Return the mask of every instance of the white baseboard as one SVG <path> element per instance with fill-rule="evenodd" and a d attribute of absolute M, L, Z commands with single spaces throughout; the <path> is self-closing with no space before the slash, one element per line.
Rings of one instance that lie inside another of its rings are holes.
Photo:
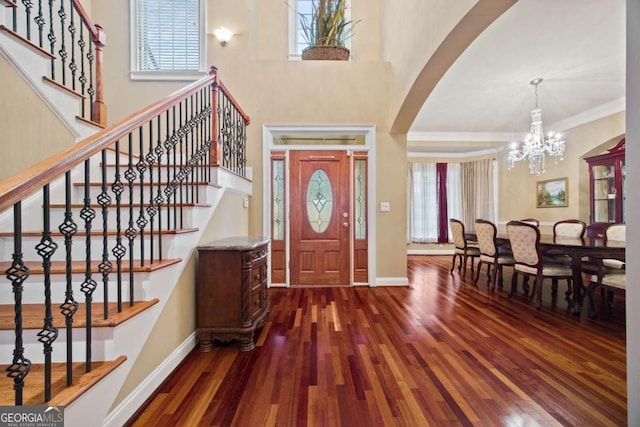
<path fill-rule="evenodd" d="M 166 359 L 131 393 L 112 411 L 108 415 L 104 421 L 103 426 L 119 427 L 125 424 L 145 402 L 191 351 L 197 344 L 195 331 Z"/>
<path fill-rule="evenodd" d="M 377 278 L 374 286 L 408 286 L 409 282 L 407 277 L 380 277 Z"/>
<path fill-rule="evenodd" d="M 453 249 L 408 249 L 407 251 L 407 255 L 453 255 L 454 251 Z"/>

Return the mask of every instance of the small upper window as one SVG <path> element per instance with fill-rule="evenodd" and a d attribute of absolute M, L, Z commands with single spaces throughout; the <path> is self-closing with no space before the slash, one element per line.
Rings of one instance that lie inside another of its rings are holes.
<path fill-rule="evenodd" d="M 297 0 L 289 3 L 289 55 L 290 59 L 301 59 L 302 51 L 308 46 L 304 35 L 304 31 L 302 27 L 301 16 L 305 16 L 309 23 L 314 10 L 318 3 L 318 0 Z M 346 0 L 345 17 L 349 21 L 351 16 L 350 0 Z M 350 39 L 347 37 L 345 41 L 345 47 L 350 48 Z"/>
<path fill-rule="evenodd" d="M 199 78 L 205 70 L 204 62 L 205 42 L 205 0 L 131 0 L 131 8 L 132 26 L 131 30 L 132 48 L 132 77 L 143 79 L 192 79 Z"/>

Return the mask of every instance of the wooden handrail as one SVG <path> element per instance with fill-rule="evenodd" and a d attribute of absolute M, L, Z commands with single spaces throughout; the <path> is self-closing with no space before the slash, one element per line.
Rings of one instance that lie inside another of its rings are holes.
<path fill-rule="evenodd" d="M 34 192 L 39 190 L 46 184 L 59 177 L 64 173 L 104 149 L 169 108 L 206 86 L 213 83 L 214 79 L 210 74 L 201 79 L 179 90 L 159 101 L 137 112 L 60 152 L 55 154 L 40 162 L 5 180 L 0 183 L 0 213 L 5 211 Z"/>
<path fill-rule="evenodd" d="M 248 114 L 246 114 L 239 104 L 231 94 L 230 92 L 222 82 L 218 82 L 219 87 L 232 104 L 237 110 L 243 118 L 245 122 L 246 126 L 250 124 L 250 118 Z"/>
<path fill-rule="evenodd" d="M 94 40 L 95 41 L 100 38 L 99 32 L 96 26 L 92 22 L 88 14 L 82 4 L 80 0 L 72 0 L 74 8 L 77 11 L 85 25 L 90 31 Z"/>

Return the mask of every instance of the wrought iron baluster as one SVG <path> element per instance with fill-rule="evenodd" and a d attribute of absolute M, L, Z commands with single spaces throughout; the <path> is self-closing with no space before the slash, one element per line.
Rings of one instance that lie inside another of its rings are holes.
<path fill-rule="evenodd" d="M 89 79 L 88 77 L 89 85 L 87 90 L 87 94 L 89 95 L 88 103 L 90 110 L 90 117 L 93 117 L 93 112 L 95 93 L 96 92 L 94 80 L 94 65 L 95 53 L 94 55 L 95 44 L 90 36 L 87 50 L 86 57 L 88 61 Z"/>
<path fill-rule="evenodd" d="M 80 49 L 80 74 L 78 79 L 80 83 L 80 92 L 84 97 L 85 93 L 87 80 L 85 69 L 85 49 L 87 45 L 84 36 L 85 31 L 87 31 L 84 26 L 80 26 L 80 32 L 78 41 L 78 45 Z M 81 101 L 81 116 L 86 119 L 86 100 Z"/>
<path fill-rule="evenodd" d="M 43 13 L 42 0 L 38 0 L 38 13 L 36 17 L 34 17 L 34 21 L 38 27 L 38 46 L 43 49 L 44 45 L 44 37 L 43 30 L 46 23 Z"/>
<path fill-rule="evenodd" d="M 149 169 L 149 190 L 148 203 L 146 210 L 149 220 L 150 250 L 149 249 L 150 257 L 150 262 L 153 263 L 155 258 L 155 241 L 154 236 L 155 222 L 156 208 L 153 202 L 154 182 L 154 168 L 155 158 L 153 154 L 154 149 L 153 140 L 153 119 L 149 123 L 149 150 L 144 156 Z M 140 189 L 144 191 L 145 186 Z"/>
<path fill-rule="evenodd" d="M 15 337 L 12 364 L 6 368 L 8 378 L 13 378 L 13 386 L 15 393 L 15 405 L 23 405 L 23 398 L 24 380 L 31 368 L 31 361 L 24 357 L 24 352 L 22 322 L 22 304 L 23 284 L 30 274 L 29 268 L 24 263 L 22 249 L 22 229 L 21 202 L 17 202 L 14 206 L 14 251 L 12 257 L 12 266 L 5 271 L 6 276 L 11 282 L 14 295 L 14 313 Z"/>
<path fill-rule="evenodd" d="M 102 258 L 99 264 L 98 269 L 102 276 L 103 288 L 103 318 L 106 319 L 110 316 L 108 307 L 109 301 L 109 275 L 114 267 L 109 259 L 108 240 L 108 209 L 112 201 L 107 189 L 107 166 L 106 149 L 103 149 L 101 155 L 101 191 L 97 198 L 97 202 L 101 206 L 102 216 Z"/>
<path fill-rule="evenodd" d="M 85 296 L 86 314 L 85 312 L 86 324 L 85 331 L 86 335 L 85 356 L 86 372 L 90 372 L 92 368 L 92 345 L 92 311 L 93 293 L 97 287 L 97 283 L 92 276 L 92 253 L 91 251 L 92 223 L 96 216 L 95 210 L 91 205 L 90 172 L 90 158 L 84 161 L 84 190 L 83 208 L 81 209 L 80 216 L 84 221 L 85 235 L 85 272 L 83 281 L 80 288 Z"/>
<path fill-rule="evenodd" d="M 166 163 L 165 168 L 167 185 L 165 186 L 164 193 L 167 203 L 167 226 L 167 230 L 171 230 L 171 198 L 173 194 L 173 183 L 171 179 L 171 156 L 172 140 L 173 136 L 171 127 L 171 123 L 169 109 L 165 113 L 165 127 L 166 137 L 163 144 L 166 155 Z"/>
<path fill-rule="evenodd" d="M 139 149 L 140 155 L 136 167 L 138 172 L 139 180 L 138 185 L 139 189 L 140 209 L 139 215 L 136 223 L 140 231 L 140 260 L 141 266 L 145 266 L 145 244 L 144 242 L 145 228 L 148 223 L 148 221 L 145 216 L 144 201 L 144 193 L 143 189 L 144 185 L 144 174 L 147 168 L 145 163 L 143 143 L 144 137 L 143 129 L 142 125 L 139 129 Z"/>
<path fill-rule="evenodd" d="M 76 61 L 75 36 L 76 36 L 77 28 L 75 24 L 75 9 L 71 3 L 70 8 L 70 21 L 68 29 L 70 36 L 71 56 L 69 66 L 71 73 L 71 87 L 75 92 L 76 86 L 76 74 L 78 67 Z"/>
<path fill-rule="evenodd" d="M 66 49 L 65 40 L 65 27 L 67 15 L 64 6 L 64 0 L 60 1 L 60 8 L 58 11 L 58 15 L 60 19 L 60 27 L 61 31 L 60 38 L 61 36 L 60 44 L 60 48 L 58 52 L 61 63 L 62 85 L 66 85 L 66 61 L 68 57 L 68 53 Z"/>
<path fill-rule="evenodd" d="M 117 285 L 117 311 L 122 312 L 122 259 L 126 254 L 126 249 L 122 243 L 121 216 L 121 200 L 124 189 L 120 176 L 120 142 L 118 139 L 115 143 L 115 166 L 114 181 L 112 185 L 112 190 L 115 195 L 116 201 L 116 244 L 112 251 L 113 254 L 116 258 L 116 269 L 117 273 L 116 277 Z"/>
<path fill-rule="evenodd" d="M 68 170 L 65 174 L 65 208 L 64 221 L 59 227 L 59 231 L 63 234 L 65 243 L 66 261 L 65 269 L 66 273 L 66 280 L 65 301 L 60 306 L 61 311 L 65 318 L 66 337 L 67 349 L 66 359 L 67 377 L 67 385 L 71 385 L 73 378 L 72 364 L 73 360 L 72 343 L 73 345 L 73 317 L 77 311 L 78 305 L 73 296 L 72 279 L 72 240 L 77 231 L 77 224 L 73 221 L 71 199 L 71 174 Z"/>
<path fill-rule="evenodd" d="M 36 250 L 38 254 L 42 259 L 44 278 L 44 297 L 45 309 L 43 327 L 38 333 L 38 340 L 43 346 L 43 352 L 45 356 L 44 370 L 44 401 L 47 402 L 51 400 L 51 364 L 52 346 L 58 335 L 58 330 L 53 324 L 53 320 L 51 296 L 51 258 L 58 246 L 53 240 L 51 236 L 50 217 L 50 192 L 49 185 L 43 186 L 43 231 L 41 241 L 36 246 Z"/>
<path fill-rule="evenodd" d="M 180 228 L 184 228 L 183 221 L 183 202 L 184 204 L 183 195 L 183 190 L 184 186 L 183 179 L 183 166 L 184 162 L 183 147 L 184 130 L 183 125 L 183 101 L 179 103 L 179 117 L 178 140 L 178 149 L 180 162 L 180 166 L 178 169 L 178 173 L 176 177 L 179 184 L 178 190 L 179 196 L 179 201 L 178 203 L 179 207 L 180 223 Z"/>
<path fill-rule="evenodd" d="M 57 39 L 56 38 L 54 28 L 54 18 L 53 20 L 54 12 L 54 0 L 49 0 L 49 32 L 47 38 L 49 42 L 51 55 L 55 57 L 55 47 Z M 55 81 L 56 76 L 55 70 L 56 62 L 55 58 L 50 59 L 51 67 L 51 79 Z"/>
<path fill-rule="evenodd" d="M 33 1 L 29 0 L 22 0 L 22 2 L 25 7 L 25 27 L 26 39 L 30 41 L 31 41 L 31 10 L 33 7 Z"/>
<path fill-rule="evenodd" d="M 134 226 L 134 185 L 137 175 L 133 163 L 133 133 L 128 133 L 128 167 L 125 173 L 125 177 L 128 182 L 129 196 L 129 223 L 125 234 L 129 242 L 129 292 L 130 306 L 134 306 L 134 242 L 137 235 L 137 232 Z"/>
<path fill-rule="evenodd" d="M 194 98 L 192 94 L 188 100 L 190 107 L 191 112 L 189 118 L 189 142 L 187 150 L 188 164 L 188 174 L 190 178 L 191 184 L 191 196 L 190 201 L 194 203 L 196 199 L 195 195 L 198 190 L 198 184 L 195 179 L 194 164 L 193 160 L 195 153 L 194 149 L 195 139 L 195 134 L 194 130 L 195 126 L 195 113 Z"/>
<path fill-rule="evenodd" d="M 157 126 L 158 140 L 154 152 L 156 156 L 157 170 L 157 182 L 158 182 L 156 195 L 154 199 L 155 210 L 157 217 L 158 235 L 158 260 L 163 260 L 162 249 L 163 238 L 162 233 L 162 206 L 164 202 L 161 180 L 161 163 L 164 150 L 161 138 L 161 116 L 157 116 Z"/>

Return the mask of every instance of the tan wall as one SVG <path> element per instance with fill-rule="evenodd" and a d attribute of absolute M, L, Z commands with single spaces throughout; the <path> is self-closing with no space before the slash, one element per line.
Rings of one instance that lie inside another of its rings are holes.
<path fill-rule="evenodd" d="M 71 133 L 45 104 L 5 58 L 0 55 L 0 116 L 0 143 L 4 150 L 0 158 L 0 181 L 5 179 L 63 149 L 67 148 L 75 143 L 75 139 Z"/>
<path fill-rule="evenodd" d="M 194 332 L 196 324 L 195 301 L 195 285 L 197 278 L 198 252 L 194 249 L 174 291 L 170 296 L 151 333 L 114 403 L 114 408 L 125 398 L 149 375 L 166 359 Z M 248 209 L 243 208 L 243 195 L 227 192 L 223 196 L 215 211 L 212 219 L 199 242 L 193 244 L 204 244 L 224 237 L 248 235 Z"/>

